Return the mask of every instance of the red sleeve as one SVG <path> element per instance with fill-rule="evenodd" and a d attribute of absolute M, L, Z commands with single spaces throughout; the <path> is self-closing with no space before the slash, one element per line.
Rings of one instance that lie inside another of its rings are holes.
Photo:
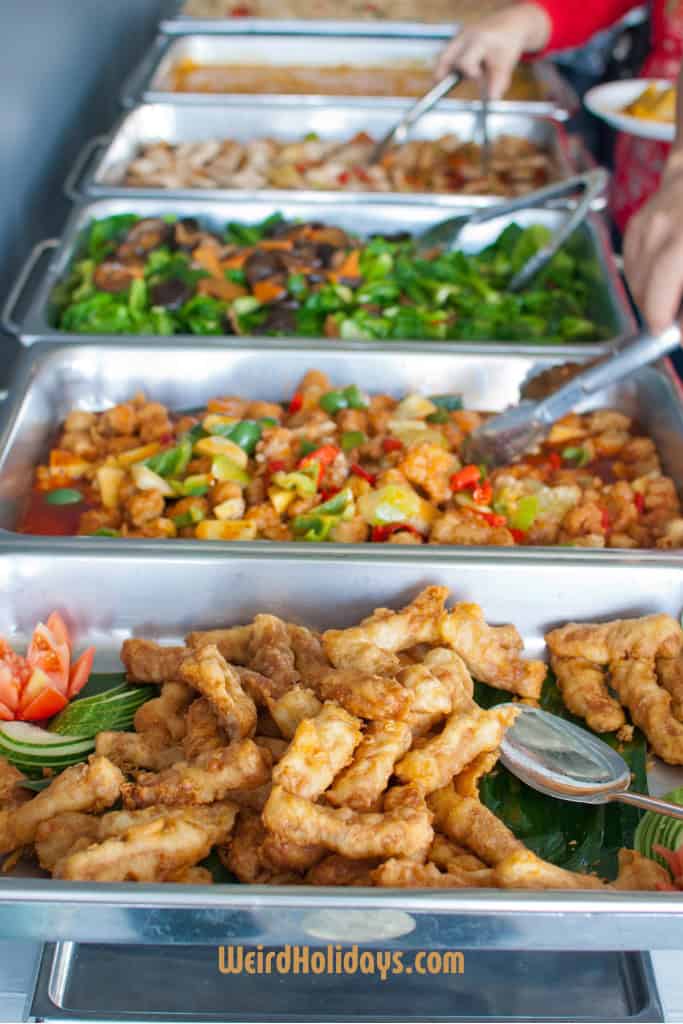
<path fill-rule="evenodd" d="M 617 22 L 631 10 L 642 5 L 642 0 L 586 0 L 582 3 L 576 3 L 571 0 L 532 0 L 539 6 L 545 10 L 552 23 L 551 37 L 543 53 L 551 51 L 573 48 L 583 44 L 596 33 L 608 28 Z"/>

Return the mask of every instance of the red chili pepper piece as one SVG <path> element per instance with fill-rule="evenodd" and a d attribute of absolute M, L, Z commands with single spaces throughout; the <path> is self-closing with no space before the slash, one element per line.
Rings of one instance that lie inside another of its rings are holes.
<path fill-rule="evenodd" d="M 504 516 L 493 513 L 486 512 L 476 509 L 471 509 L 470 511 L 481 518 L 492 527 L 501 527 L 507 525 L 507 521 Z"/>
<path fill-rule="evenodd" d="M 372 542 L 384 542 L 393 534 L 404 531 L 413 533 L 421 538 L 422 536 L 419 530 L 410 524 L 402 523 L 395 523 L 383 526 L 377 526 L 373 528 L 371 536 Z"/>
<path fill-rule="evenodd" d="M 644 495 L 640 492 L 636 492 L 634 496 L 634 503 L 638 512 L 641 516 L 645 510 L 645 499 Z"/>
<path fill-rule="evenodd" d="M 333 445 L 324 445 L 308 454 L 301 459 L 299 463 L 299 468 L 302 469 L 314 463 L 318 464 L 317 486 L 319 486 L 326 467 L 330 465 L 337 457 L 340 453 L 341 449 Z"/>
<path fill-rule="evenodd" d="M 347 171 L 343 171 L 338 174 L 338 183 L 344 185 L 348 183 L 350 179 L 350 173 Z"/>
<path fill-rule="evenodd" d="M 471 464 L 464 467 L 453 475 L 450 480 L 450 485 L 453 491 L 460 491 L 472 488 L 478 485 L 481 477 L 481 470 L 479 466 Z"/>
<path fill-rule="evenodd" d="M 559 453 L 553 450 L 549 452 L 548 457 L 548 462 L 550 466 L 553 470 L 559 470 L 562 466 L 562 459 Z"/>
<path fill-rule="evenodd" d="M 251 9 L 245 5 L 240 5 L 233 7 L 230 13 L 232 17 L 247 17 L 251 16 Z"/>
<path fill-rule="evenodd" d="M 607 509 L 601 509 L 601 524 L 602 528 L 605 532 L 609 531 L 611 525 L 609 513 Z"/>
<path fill-rule="evenodd" d="M 321 492 L 320 497 L 320 502 L 324 503 L 328 501 L 339 493 L 339 489 L 332 489 Z"/>
<path fill-rule="evenodd" d="M 359 180 L 365 183 L 369 183 L 371 180 L 370 176 L 364 168 L 360 167 L 354 167 L 354 172 Z"/>
<path fill-rule="evenodd" d="M 272 460 L 267 463 L 267 471 L 270 476 L 278 472 L 285 470 L 286 466 L 285 461 L 281 460 Z"/>
<path fill-rule="evenodd" d="M 491 483 L 488 481 L 484 481 L 475 487 L 472 493 L 473 499 L 477 504 L 489 505 L 493 496 L 493 489 Z"/>
<path fill-rule="evenodd" d="M 511 528 L 510 532 L 513 538 L 517 544 L 522 544 L 525 540 L 527 535 L 525 531 L 513 528 Z"/>
<path fill-rule="evenodd" d="M 303 395 L 297 391 L 293 396 L 290 402 L 289 409 L 289 414 L 294 414 L 298 413 L 301 409 L 303 405 Z"/>
<path fill-rule="evenodd" d="M 382 440 L 382 448 L 385 453 L 389 453 L 403 450 L 404 446 L 402 442 L 399 439 L 391 437 L 387 437 Z"/>
<path fill-rule="evenodd" d="M 365 480 L 373 486 L 376 482 L 377 476 L 363 469 L 359 464 L 353 463 L 350 468 L 350 472 L 355 475 L 360 477 Z"/>

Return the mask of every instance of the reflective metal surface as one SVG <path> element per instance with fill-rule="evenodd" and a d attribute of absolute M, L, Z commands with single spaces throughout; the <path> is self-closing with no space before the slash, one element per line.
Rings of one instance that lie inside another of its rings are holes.
<path fill-rule="evenodd" d="M 93 559 L 94 540 L 83 539 L 65 554 L 51 542 L 21 546 L 0 540 L 0 633 L 17 643 L 25 642 L 36 621 L 58 606 L 71 627 L 76 646 L 97 645 L 97 668 L 114 669 L 121 641 L 132 633 L 173 643 L 189 630 L 249 621 L 256 612 L 267 611 L 320 629 L 350 625 L 377 607 L 398 606 L 427 584 L 447 584 L 456 599 L 480 603 L 491 623 L 515 622 L 531 656 L 542 652 L 544 632 L 564 621 L 664 612 L 678 616 L 683 606 L 683 566 L 674 556 L 654 562 L 630 553 L 615 561 L 607 573 L 600 561 L 580 553 L 560 568 L 554 558 L 465 553 L 443 560 L 423 552 L 418 562 L 386 550 L 379 559 L 350 551 L 344 559 L 301 551 L 291 554 L 274 545 L 266 554 L 228 554 L 209 545 L 198 545 L 188 553 L 176 553 L 153 545 L 102 547 Z M 39 878 L 1 876 L 0 881 L 0 937 L 148 944 L 283 943 L 357 941 L 383 943 L 397 938 L 401 948 L 584 949 L 679 948 L 683 918 L 683 893 L 520 892 L 493 890 L 387 890 L 225 885 L 203 886 L 69 883 Z"/>
<path fill-rule="evenodd" d="M 429 27 L 419 36 L 407 37 L 346 35 L 338 28 L 322 36 L 302 34 L 300 26 L 297 34 L 281 32 L 259 34 L 235 31 L 205 35 L 159 36 L 143 60 L 129 78 L 122 91 L 123 106 L 132 106 L 139 102 L 196 102 L 240 107 L 245 98 L 242 94 L 183 93 L 170 91 L 170 75 L 177 62 L 188 60 L 201 64 L 244 64 L 385 66 L 404 63 L 419 64 L 432 68 L 444 44 L 443 37 L 430 35 Z M 532 113 L 565 117 L 577 109 L 578 101 L 574 92 L 550 64 L 537 61 L 529 67 L 546 98 L 539 100 L 501 101 L 491 106 L 491 110 Z M 337 97 L 302 95 L 296 97 L 301 107 L 311 105 L 326 107 L 336 102 Z M 291 102 L 291 96 L 265 94 L 250 98 L 260 103 Z M 383 97 L 371 97 L 379 107 L 388 101 Z M 459 101 L 467 107 L 478 106 L 471 102 Z M 342 97 L 350 103 L 354 98 Z"/>
<path fill-rule="evenodd" d="M 464 973 L 389 975 L 386 980 L 356 972 L 345 975 L 220 975 L 217 948 L 84 946 L 68 943 L 46 947 L 31 1013 L 42 1020 L 92 1020 L 107 1016 L 133 1016 L 136 1021 L 178 1020 L 236 1022 L 243 1021 L 295 1021 L 356 1022 L 384 1020 L 411 1021 L 437 1020 L 442 1022 L 523 1020 L 658 1021 L 663 1018 L 648 954 L 477 951 L 464 956 Z M 354 965 L 354 950 L 344 947 L 349 968 Z M 408 968 L 412 957 L 394 950 Z M 286 1000 L 280 990 L 286 984 Z"/>
<path fill-rule="evenodd" d="M 144 104 L 125 114 L 109 138 L 99 141 L 100 152 L 91 171 L 76 188 L 86 197 L 114 196 L 257 199 L 276 202 L 294 199 L 307 202 L 338 201 L 434 203 L 435 193 L 381 193 L 311 190 L 148 189 L 124 187 L 121 183 L 127 166 L 146 142 L 163 141 L 172 144 L 229 137 L 242 142 L 266 136 L 277 139 L 299 140 L 312 131 L 324 140 L 344 140 L 363 130 L 377 139 L 384 134 L 406 108 L 405 100 L 388 101 L 380 107 L 367 101 L 360 105 L 339 101 L 325 108 L 303 107 L 291 96 L 290 103 L 272 107 L 255 104 L 246 96 L 242 105 L 232 110 L 227 121 L 224 109 L 204 104 Z M 551 118 L 525 114 L 499 112 L 488 117 L 489 133 L 492 141 L 502 135 L 512 135 L 531 140 L 551 154 L 562 176 L 570 176 L 574 169 L 567 135 L 562 125 Z M 411 131 L 411 138 L 432 140 L 451 132 L 465 141 L 476 140 L 477 111 L 445 102 L 438 109 L 422 117 Z M 475 205 L 495 202 L 494 196 L 444 194 L 437 197 L 440 204 Z"/>
<path fill-rule="evenodd" d="M 46 456 L 58 426 L 72 408 L 99 410 L 128 399 L 139 390 L 176 410 L 198 407 L 214 396 L 230 394 L 275 401 L 287 400 L 305 373 L 313 367 L 326 372 L 336 387 L 359 383 L 369 392 L 383 392 L 401 396 L 418 389 L 424 393 L 460 392 L 468 408 L 496 411 L 516 401 L 520 388 L 529 375 L 558 361 L 533 354 L 480 357 L 458 351 L 446 356 L 418 352 L 350 352 L 333 345 L 324 350 L 293 347 L 263 353 L 243 346 L 222 350 L 197 343 L 190 349 L 177 342 L 158 349 L 141 343 L 126 345 L 35 346 L 24 352 L 8 402 L 0 411 L 0 529 L 13 530 L 31 481 L 34 466 Z M 663 363 L 659 369 L 646 369 L 610 391 L 593 396 L 591 407 L 610 406 L 635 417 L 660 448 L 665 471 L 683 488 L 683 410 L 674 381 Z M 166 555 L 203 546 L 199 541 L 157 541 Z M 402 557 L 422 561 L 426 550 L 423 546 L 391 546 Z M 590 551 L 590 558 L 621 561 L 628 555 L 615 549 Z M 552 548 L 553 560 L 573 559 L 578 549 Z M 378 556 L 386 546 L 365 544 L 359 547 L 371 557 Z M 452 558 L 455 548 L 430 547 L 437 557 Z M 74 545 L 74 538 L 53 538 L 54 550 Z M 663 558 L 663 552 L 627 552 L 632 557 Z M 520 549 L 499 548 L 496 557 L 502 562 Z M 113 542 L 95 537 L 88 542 L 95 551 Z M 261 541 L 248 546 L 261 551 L 283 546 Z M 342 545 L 322 545 L 331 554 L 355 549 Z M 115 547 L 145 544 L 140 540 L 113 541 Z M 227 550 L 243 550 L 248 541 L 226 545 Z M 313 546 L 286 545 L 302 554 Z M 533 557 L 540 549 L 524 548 L 524 555 Z M 32 542 L 30 537 L 22 537 L 22 545 Z"/>
<path fill-rule="evenodd" d="M 68 335 L 53 328 L 50 301 L 53 288 L 68 272 L 92 220 L 120 213 L 138 213 L 141 217 L 170 215 L 199 217 L 207 226 L 222 230 L 230 219 L 256 223 L 277 210 L 287 217 L 324 221 L 364 235 L 408 231 L 417 234 L 454 213 L 467 212 L 467 208 L 441 204 L 438 196 L 428 204 L 412 204 L 405 202 L 365 202 L 361 205 L 342 195 L 333 200 L 313 203 L 290 196 L 276 202 L 260 199 L 220 202 L 204 199 L 140 199 L 133 197 L 98 200 L 75 208 L 66 226 L 61 240 L 21 321 L 21 341 L 28 345 L 40 340 L 92 342 L 92 335 Z M 576 346 L 536 345 L 535 352 L 588 354 L 601 351 L 616 343 L 634 328 L 633 316 L 616 268 L 602 219 L 592 213 L 577 234 L 580 256 L 594 261 L 595 272 L 591 280 L 589 299 L 589 315 L 609 332 L 609 341 Z M 536 209 L 519 212 L 465 229 L 458 242 L 464 251 L 475 252 L 492 243 L 510 222 L 522 225 L 543 224 L 554 230 L 567 215 L 562 209 Z M 415 348 L 453 353 L 457 351 L 515 352 L 524 347 L 518 343 L 501 343 L 494 349 L 489 342 L 469 344 L 458 342 L 426 343 L 393 341 L 385 344 L 394 353 Z M 260 348 L 291 348 L 295 339 L 251 339 L 249 343 Z M 203 338 L 202 343 L 223 346 L 242 346 L 245 340 L 233 337 Z M 195 349 L 199 341 L 196 335 L 176 335 Z M 367 351 L 368 342 L 347 343 L 350 350 Z M 12 317 L 15 311 L 8 309 L 5 316 Z"/>

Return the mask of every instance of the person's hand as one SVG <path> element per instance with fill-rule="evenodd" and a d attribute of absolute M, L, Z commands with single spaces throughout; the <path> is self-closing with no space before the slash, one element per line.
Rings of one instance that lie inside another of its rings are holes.
<path fill-rule="evenodd" d="M 683 149 L 676 149 L 670 157 L 658 191 L 630 221 L 624 238 L 624 270 L 634 298 L 651 330 L 657 332 L 666 328 L 676 318 L 683 295 Z"/>
<path fill-rule="evenodd" d="M 462 71 L 467 76 L 476 79 L 484 72 L 488 74 L 490 98 L 495 100 L 501 98 L 507 90 L 514 70 L 523 54 L 542 50 L 549 40 L 552 28 L 550 19 L 544 9 L 534 3 L 521 3 L 486 17 L 471 27 L 465 28 L 455 35 L 439 58 L 436 71 L 437 79 L 441 79 L 453 69 Z"/>

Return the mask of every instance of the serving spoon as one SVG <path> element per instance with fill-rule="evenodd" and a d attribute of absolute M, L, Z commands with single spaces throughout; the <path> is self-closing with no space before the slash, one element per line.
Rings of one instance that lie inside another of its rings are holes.
<path fill-rule="evenodd" d="M 683 820 L 683 806 L 630 791 L 631 771 L 625 760 L 607 744 L 587 731 L 560 717 L 535 707 L 512 703 L 498 706 L 516 708 L 519 713 L 514 723 L 506 732 L 500 748 L 500 759 L 504 766 L 520 780 L 539 792 L 567 801 L 592 804 L 624 803 Z"/>

